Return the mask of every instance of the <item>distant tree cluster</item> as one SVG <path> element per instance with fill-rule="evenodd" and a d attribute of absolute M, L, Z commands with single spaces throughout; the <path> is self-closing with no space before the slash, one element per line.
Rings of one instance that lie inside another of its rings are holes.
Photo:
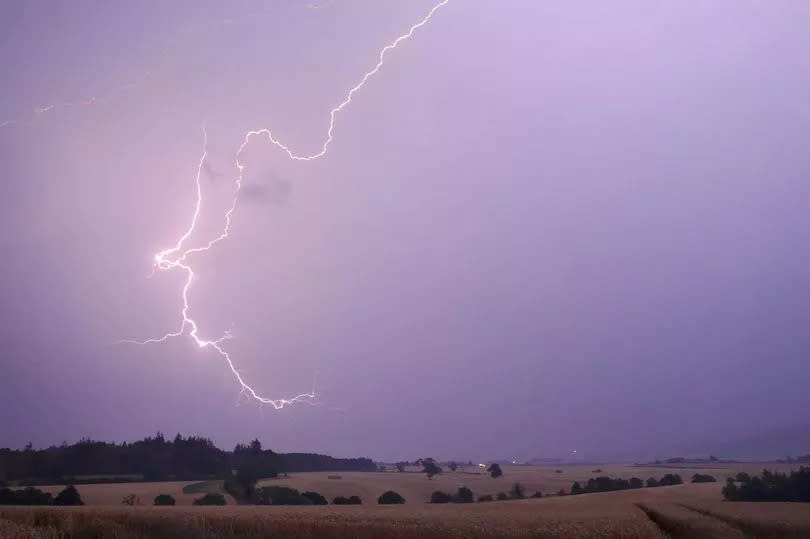
<path fill-rule="evenodd" d="M 466 487 L 460 487 L 455 495 L 453 495 L 440 491 L 434 491 L 431 496 L 429 503 L 433 504 L 448 503 L 474 503 L 474 496 L 472 491 Z"/>
<path fill-rule="evenodd" d="M 590 478 L 583 486 L 579 481 L 574 482 L 569 493 L 573 495 L 598 492 L 605 492 L 621 490 L 642 488 L 646 485 L 640 478 L 633 477 L 628 480 L 620 478 L 612 478 L 604 476 L 594 478 Z M 682 478 L 676 474 L 667 474 L 659 480 L 650 477 L 646 482 L 647 487 L 653 487 L 673 485 L 683 483 Z"/>
<path fill-rule="evenodd" d="M 772 501 L 795 502 L 810 502 L 810 467 L 802 467 L 797 471 L 792 471 L 788 474 L 764 470 L 761 476 L 751 476 L 742 473 L 737 475 L 736 481 L 730 477 L 722 491 L 725 498 L 731 501 Z"/>
<path fill-rule="evenodd" d="M 503 472 L 499 464 L 498 463 L 494 463 L 488 467 L 487 470 L 490 474 L 492 478 L 496 478 L 501 477 L 503 476 Z"/>
<path fill-rule="evenodd" d="M 0 505 L 60 505 L 64 506 L 85 505 L 75 486 L 70 485 L 59 492 L 55 498 L 49 493 L 46 493 L 36 488 L 29 487 L 17 490 L 12 490 L 8 488 L 0 488 Z"/>
<path fill-rule="evenodd" d="M 362 504 L 362 499 L 358 496 L 354 496 L 346 497 L 342 496 L 338 496 L 333 499 L 332 504 L 335 505 L 357 505 Z"/>
<path fill-rule="evenodd" d="M 690 481 L 693 483 L 704 483 L 717 482 L 713 475 L 705 474 L 695 473 Z"/>
<path fill-rule="evenodd" d="M 0 480 L 9 483 L 45 484 L 65 482 L 78 484 L 84 482 L 119 482 L 137 480 L 201 480 L 227 477 L 231 470 L 242 468 L 246 456 L 251 460 L 252 472 L 262 477 L 269 477 L 282 472 L 335 471 L 376 471 L 375 463 L 368 458 L 338 459 L 324 455 L 300 453 L 279 454 L 269 451 L 259 461 L 254 458 L 256 440 L 247 445 L 237 445 L 233 452 L 220 450 L 208 439 L 194 436 L 184 437 L 179 434 L 172 439 L 167 439 L 160 432 L 155 436 L 131 443 L 115 444 L 84 439 L 72 445 L 64 444 L 40 450 L 33 449 L 29 443 L 24 450 L 0 449 Z"/>

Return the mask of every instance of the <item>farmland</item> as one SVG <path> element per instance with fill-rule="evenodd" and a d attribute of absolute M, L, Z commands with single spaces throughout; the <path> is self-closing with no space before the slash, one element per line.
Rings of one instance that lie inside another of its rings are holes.
<path fill-rule="evenodd" d="M 702 468 L 641 467 L 621 465 L 601 466 L 602 474 L 617 477 L 659 477 L 666 473 L 680 473 L 686 480 L 696 471 L 714 474 L 718 482 L 569 496 L 544 496 L 593 476 L 594 466 L 539 467 L 529 466 L 504 466 L 504 477 L 495 479 L 470 469 L 444 473 L 429 480 L 417 471 L 385 472 L 302 473 L 260 482 L 264 485 L 286 485 L 302 490 L 316 490 L 331 500 L 334 496 L 360 495 L 363 506 L 236 506 L 231 498 L 226 507 L 191 507 L 191 502 L 203 492 L 218 489 L 218 482 L 196 483 L 180 482 L 79 485 L 79 490 L 88 506 L 75 508 L 46 507 L 32 508 L 14 507 L 0 508 L 0 534 L 4 537 L 221 537 L 504 537 L 810 537 L 810 513 L 804 504 L 724 502 L 720 493 L 723 479 L 739 471 L 758 472 L 762 464 L 733 464 L 712 469 Z M 464 484 L 477 495 L 508 491 L 513 482 L 522 482 L 528 494 L 540 489 L 545 498 L 484 503 L 435 505 L 425 503 L 433 490 L 453 491 Z M 390 488 L 404 495 L 408 503 L 397 506 L 376 506 L 376 496 Z M 147 507 L 158 493 L 172 494 L 180 507 Z M 134 493 L 144 506 L 121 507 L 122 497 Z"/>

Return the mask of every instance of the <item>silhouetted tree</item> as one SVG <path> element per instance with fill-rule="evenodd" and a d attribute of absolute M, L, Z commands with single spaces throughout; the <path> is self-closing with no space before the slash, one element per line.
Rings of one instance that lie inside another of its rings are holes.
<path fill-rule="evenodd" d="M 54 499 L 54 505 L 68 506 L 85 505 L 77 490 L 73 485 L 70 485 L 57 494 L 57 495 Z"/>
<path fill-rule="evenodd" d="M 431 495 L 429 503 L 434 504 L 449 503 L 452 501 L 452 497 L 450 494 L 440 491 L 434 491 Z"/>
<path fill-rule="evenodd" d="M 630 488 L 633 489 L 642 488 L 644 485 L 643 481 L 639 478 L 637 477 L 633 477 L 629 480 Z"/>
<path fill-rule="evenodd" d="M 428 479 L 432 479 L 434 475 L 442 474 L 442 469 L 436 463 L 434 459 L 430 458 L 426 458 L 422 459 L 423 471 L 427 475 Z"/>
<path fill-rule="evenodd" d="M 458 466 L 456 462 L 452 461 L 448 463 L 448 467 L 451 471 L 455 472 L 457 470 Z"/>
<path fill-rule="evenodd" d="M 651 477 L 647 479 L 646 483 L 646 487 L 650 488 L 659 486 L 659 483 L 657 479 L 653 477 Z"/>
<path fill-rule="evenodd" d="M 712 475 L 695 473 L 690 481 L 693 483 L 701 483 L 716 482 L 716 479 Z"/>
<path fill-rule="evenodd" d="M 572 495 L 576 495 L 584 493 L 584 491 L 582 487 L 578 481 L 574 482 L 571 488 L 571 493 Z"/>
<path fill-rule="evenodd" d="M 328 503 L 324 496 L 316 492 L 310 491 L 306 491 L 302 493 L 301 492 L 301 496 L 310 500 L 313 505 L 327 505 Z"/>
<path fill-rule="evenodd" d="M 495 478 L 503 476 L 503 473 L 501 468 L 499 464 L 497 463 L 492 463 L 487 470 L 490 474 L 492 478 Z"/>
<path fill-rule="evenodd" d="M 458 490 L 454 500 L 457 503 L 471 503 L 474 501 L 474 497 L 473 493 L 470 488 L 464 487 L 460 487 Z"/>
<path fill-rule="evenodd" d="M 174 506 L 176 503 L 175 499 L 171 495 L 165 494 L 160 494 L 154 498 L 153 505 L 158 506 Z"/>
<path fill-rule="evenodd" d="M 378 504 L 405 504 L 405 499 L 401 495 L 394 491 L 385 491 L 378 499 Z"/>
<path fill-rule="evenodd" d="M 515 482 L 510 490 L 509 494 L 512 499 L 521 499 L 525 498 L 525 492 L 524 487 L 521 485 L 522 484 Z"/>

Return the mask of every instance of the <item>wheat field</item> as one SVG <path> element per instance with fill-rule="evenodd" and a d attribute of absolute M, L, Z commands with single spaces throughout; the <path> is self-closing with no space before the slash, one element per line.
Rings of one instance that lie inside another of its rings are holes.
<path fill-rule="evenodd" d="M 623 465 L 601 466 L 599 475 L 622 477 L 659 477 L 666 473 L 680 473 L 686 482 L 694 471 L 714 474 L 718 483 L 692 484 L 573 496 L 547 496 L 543 498 L 486 503 L 433 505 L 425 503 L 433 489 L 452 492 L 463 483 L 477 495 L 507 491 L 515 481 L 523 483 L 528 493 L 539 488 L 545 495 L 595 475 L 593 466 L 546 467 L 504 466 L 504 478 L 449 471 L 430 480 L 420 473 L 379 472 L 303 473 L 261 482 L 317 491 L 329 498 L 339 495 L 360 495 L 364 506 L 237 506 L 231 498 L 227 507 L 198 507 L 189 505 L 198 494 L 183 494 L 183 488 L 193 482 L 132 483 L 77 486 L 88 506 L 72 508 L 48 507 L 0 507 L 0 537 L 27 538 L 155 538 L 184 537 L 213 539 L 275 537 L 329 538 L 494 537 L 599 537 L 631 538 L 696 537 L 719 538 L 764 537 L 810 537 L 810 511 L 805 504 L 724 502 L 720 491 L 724 479 L 738 471 L 759 472 L 763 465 L 748 464 L 735 468 L 643 468 Z M 376 496 L 388 489 L 399 491 L 409 502 L 398 506 L 376 506 Z M 174 495 L 179 507 L 147 507 L 158 493 Z M 139 497 L 143 506 L 122 507 L 121 499 L 130 493 Z"/>

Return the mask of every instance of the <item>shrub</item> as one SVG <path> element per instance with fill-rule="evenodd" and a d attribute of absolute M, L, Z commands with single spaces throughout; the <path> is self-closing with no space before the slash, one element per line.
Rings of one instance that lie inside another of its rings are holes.
<path fill-rule="evenodd" d="M 282 486 L 268 486 L 256 489 L 254 493 L 254 502 L 258 505 L 312 505 L 313 503 L 309 498 L 304 496 L 297 490 L 293 488 Z"/>
<path fill-rule="evenodd" d="M 13 490 L 6 488 L 0 488 L 0 505 L 52 505 L 54 501 L 50 493 L 46 493 L 38 489 L 29 487 L 19 490 Z"/>
<path fill-rule="evenodd" d="M 745 472 L 739 472 L 736 476 L 736 481 L 741 482 L 747 482 L 751 480 L 751 476 Z"/>
<path fill-rule="evenodd" d="M 691 483 L 703 483 L 716 482 L 716 479 L 712 475 L 695 473 L 692 478 Z"/>
<path fill-rule="evenodd" d="M 525 499 L 525 491 L 523 486 L 519 483 L 514 483 L 510 490 L 509 494 L 512 499 Z"/>
<path fill-rule="evenodd" d="M 54 502 L 55 505 L 68 506 L 84 505 L 84 503 L 75 487 L 73 485 L 69 485 L 64 489 L 55 497 Z"/>
<path fill-rule="evenodd" d="M 492 502 L 494 499 L 492 495 L 486 494 L 488 495 L 482 495 L 478 497 L 477 501 L 480 502 Z"/>
<path fill-rule="evenodd" d="M 405 504 L 405 499 L 401 495 L 394 491 L 385 491 L 378 499 L 378 504 Z"/>
<path fill-rule="evenodd" d="M 458 490 L 454 500 L 455 503 L 471 503 L 474 501 L 474 497 L 473 493 L 470 488 L 464 487 L 460 487 Z"/>
<path fill-rule="evenodd" d="M 302 493 L 301 492 L 301 496 L 309 500 L 312 505 L 327 505 L 328 503 L 325 497 L 320 494 L 316 492 L 310 491 L 306 491 Z"/>
<path fill-rule="evenodd" d="M 362 504 L 362 500 L 359 496 L 353 495 L 348 498 L 348 504 L 351 505 L 358 505 Z"/>
<path fill-rule="evenodd" d="M 429 503 L 434 504 L 449 503 L 452 501 L 452 497 L 450 494 L 440 491 L 434 491 L 431 495 Z"/>
<path fill-rule="evenodd" d="M 158 506 L 175 506 L 176 502 L 173 496 L 166 494 L 160 494 L 154 498 L 153 505 Z"/>
<path fill-rule="evenodd" d="M 226 500 L 223 494 L 219 493 L 207 493 L 201 497 L 194 500 L 193 505 L 226 505 Z"/>
<path fill-rule="evenodd" d="M 500 501 L 507 500 L 509 499 L 509 497 L 506 493 L 502 492 L 498 492 L 496 496 L 496 499 Z"/>
<path fill-rule="evenodd" d="M 647 479 L 646 483 L 646 487 L 650 488 L 659 486 L 659 484 L 658 480 L 652 477 L 651 477 Z"/>
<path fill-rule="evenodd" d="M 659 482 L 659 486 L 665 486 L 678 485 L 684 483 L 680 475 L 668 473 L 663 476 Z"/>
<path fill-rule="evenodd" d="M 348 505 L 349 503 L 348 498 L 347 498 L 343 496 L 338 496 L 333 499 L 332 504 L 335 505 Z"/>

